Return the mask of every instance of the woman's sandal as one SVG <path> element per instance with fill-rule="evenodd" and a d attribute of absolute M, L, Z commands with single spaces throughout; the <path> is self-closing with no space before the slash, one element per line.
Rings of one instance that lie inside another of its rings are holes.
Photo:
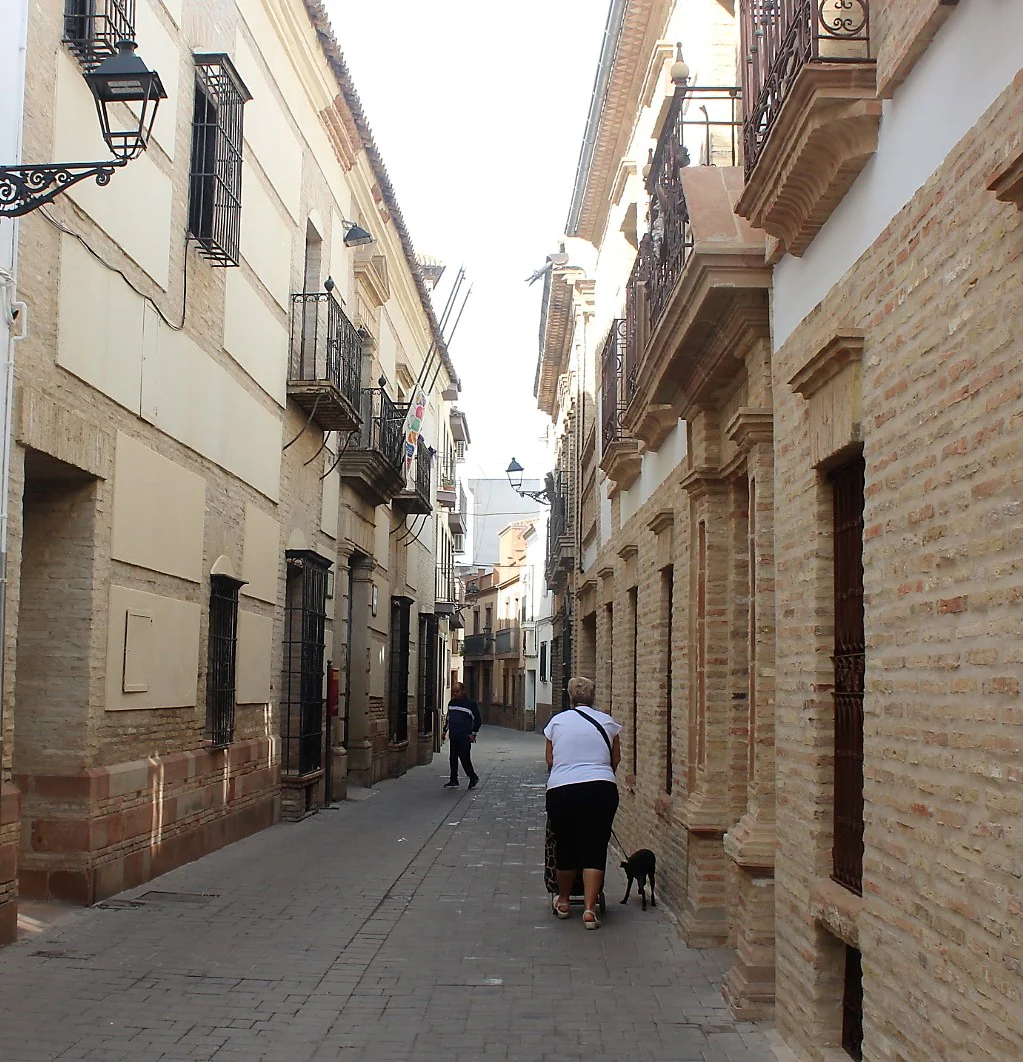
<path fill-rule="evenodd" d="M 557 896 L 552 898 L 552 909 L 554 914 L 560 919 L 568 919 L 570 916 L 570 906 L 567 901 L 562 907 Z"/>
<path fill-rule="evenodd" d="M 601 924 L 597 917 L 596 913 L 591 909 L 586 909 L 583 913 L 583 925 L 586 930 L 595 930 L 600 928 Z M 586 919 L 589 914 L 590 918 Z"/>

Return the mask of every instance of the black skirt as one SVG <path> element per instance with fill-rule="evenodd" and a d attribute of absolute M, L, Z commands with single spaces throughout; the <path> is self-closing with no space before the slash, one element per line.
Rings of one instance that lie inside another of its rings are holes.
<path fill-rule="evenodd" d="M 609 781 L 591 781 L 555 787 L 546 792 L 546 807 L 554 839 L 556 868 L 563 871 L 589 869 L 605 870 L 612 825 L 619 803 L 617 783 Z"/>

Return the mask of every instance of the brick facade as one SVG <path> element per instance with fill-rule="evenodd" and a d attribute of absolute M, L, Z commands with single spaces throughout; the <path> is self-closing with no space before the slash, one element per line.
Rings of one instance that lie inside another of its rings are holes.
<path fill-rule="evenodd" d="M 998 71 L 1013 64 L 996 39 L 997 15 L 965 2 L 873 0 L 869 48 L 856 67 L 810 62 L 769 135 L 785 157 L 774 172 L 770 145 L 753 173 L 720 170 L 732 204 L 724 210 L 708 167 L 684 167 L 670 190 L 644 188 L 634 202 L 657 220 L 629 282 L 625 314 L 632 330 L 628 388 L 604 398 L 618 418 L 600 455 L 567 439 L 558 449 L 585 492 L 578 540 L 592 546 L 570 578 L 576 614 L 575 666 L 593 668 L 598 702 L 622 722 L 621 808 L 615 830 L 628 850 L 649 846 L 657 853 L 659 890 L 689 944 L 735 948 L 722 990 L 737 1016 L 771 1017 L 800 1062 L 975 1060 L 1006 1062 L 1023 1056 L 1018 920 L 1021 898 L 1011 840 L 1019 816 L 1020 556 L 1023 345 L 1016 325 L 1023 289 L 1023 73 L 983 84 L 970 99 L 981 118 L 894 204 L 881 167 L 912 162 L 885 133 L 935 85 L 927 48 L 987 39 Z M 861 541 L 864 661 L 862 753 L 841 733 L 853 671 L 836 617 L 836 596 L 858 593 Z M 540 369 L 566 371 L 560 352 L 585 333 L 551 295 Z M 622 265 L 602 266 L 606 235 L 588 232 L 597 251 L 597 320 L 621 316 Z M 863 460 L 863 528 L 839 520 L 833 473 Z M 644 299 L 674 265 L 662 247 L 689 256 L 650 315 Z M 631 207 L 623 160 L 607 232 L 614 234 Z M 664 234 L 681 185 L 685 206 L 682 252 Z M 849 763 L 863 763 L 863 822 L 848 787 Z M 596 166 L 575 188 L 580 202 L 596 195 L 607 175 Z M 845 864 L 863 826 L 862 886 Z M 760 234 L 730 229 L 732 210 L 764 227 Z M 881 225 L 891 218 L 861 255 L 859 226 Z M 816 270 L 835 277 L 814 308 Z M 560 268 L 593 262 L 589 246 Z M 625 126 L 644 128 L 641 106 Z M 722 244 L 739 241 L 729 264 Z"/>
<path fill-rule="evenodd" d="M 804 1059 L 821 1059 L 838 1034 L 840 940 L 863 951 L 864 1057 L 876 1062 L 948 1059 L 1007 1060 L 1023 1053 L 1018 950 L 1013 942 L 1019 891 L 1007 823 L 1020 814 L 1018 706 L 1023 657 L 1014 645 L 1022 627 L 1016 573 L 1021 553 L 1019 465 L 1023 435 L 1023 345 L 1013 324 L 1023 302 L 1023 218 L 1014 206 L 997 202 L 986 186 L 1023 118 L 1023 80 L 1019 77 L 775 356 L 778 655 L 778 1026 Z M 826 479 L 814 465 L 861 444 L 866 465 L 864 560 L 866 631 L 864 899 L 830 888 L 832 716 L 830 512 Z M 862 409 L 819 448 L 810 404 L 789 386 L 809 355 L 849 328 L 863 332 L 858 373 L 840 374 L 841 386 L 860 393 L 831 407 Z"/>
<path fill-rule="evenodd" d="M 28 337 L 17 348 L 0 779 L 0 944 L 15 937 L 17 893 L 90 904 L 271 824 L 315 812 L 327 794 L 343 798 L 348 780 L 368 785 L 431 759 L 434 735 L 418 725 L 418 615 L 434 611 L 437 525 L 429 516 L 425 541 L 400 541 L 407 518 L 389 500 L 372 504 L 337 468 L 342 439 L 291 398 L 291 293 L 320 288 L 332 268 L 352 327 L 362 327 L 358 370 L 370 384 L 384 372 L 410 390 L 428 347 L 441 362 L 428 401 L 431 439 L 447 452 L 447 392 L 459 389 L 394 194 L 321 6 L 312 1 L 287 15 L 309 19 L 305 37 L 260 40 L 271 28 L 223 0 L 189 0 L 179 20 L 160 4 L 146 4 L 151 27 L 179 63 L 168 134 L 159 126 L 147 154 L 95 194 L 114 197 L 134 179 L 151 180 L 153 221 L 166 206 L 166 247 L 155 239 L 133 257 L 124 227 L 84 194 L 67 194 L 21 220 L 17 294 L 30 305 Z M 221 49 L 268 86 L 245 107 L 243 239 L 236 269 L 214 268 L 184 234 L 188 227 L 193 99 L 192 45 L 196 40 Z M 316 769 L 287 763 L 317 721 L 286 719 L 284 690 L 307 656 L 285 649 L 290 575 L 305 555 L 330 572 L 334 588 L 323 607 L 323 664 L 340 668 L 340 716 L 320 715 Z M 81 73 L 64 44 L 63 5 L 30 10 L 24 137 L 26 160 L 52 159 L 82 94 Z M 212 741 L 207 709 L 212 574 L 239 581 L 233 729 L 224 748 Z M 387 668 L 390 596 L 412 599 L 407 742 L 389 742 Z M 178 501 L 160 518 L 176 532 L 144 524 L 147 503 L 123 492 L 134 459 L 144 488 Z M 130 617 L 156 624 L 168 615 L 165 640 L 128 651 Z M 274 171 L 262 123 L 291 138 L 300 157 Z M 342 217 L 357 213 L 376 241 L 358 252 L 343 243 Z M 262 224 L 287 247 L 284 281 L 263 259 Z M 99 313 L 94 297 L 70 312 L 67 301 L 85 280 L 118 309 Z M 330 83 L 336 87 L 303 129 L 301 111 Z M 278 85 L 271 67 L 284 55 L 294 81 Z M 307 97 L 293 91 L 313 69 L 319 87 Z M 257 314 L 266 334 L 237 339 Z M 390 347 L 377 347 L 385 303 Z M 156 42 L 140 39 L 140 52 L 155 64 Z M 239 453 L 238 438 L 259 453 Z M 174 358 L 168 380 L 157 375 Z"/>

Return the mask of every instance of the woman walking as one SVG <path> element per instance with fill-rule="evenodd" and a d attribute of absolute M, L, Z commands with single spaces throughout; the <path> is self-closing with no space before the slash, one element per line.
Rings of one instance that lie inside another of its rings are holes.
<path fill-rule="evenodd" d="M 544 731 L 546 739 L 546 762 L 550 770 L 546 796 L 547 813 L 554 839 L 558 894 L 553 901 L 554 912 L 562 919 L 569 918 L 571 890 L 578 874 L 582 871 L 584 894 L 583 928 L 594 930 L 600 926 L 596 910 L 604 879 L 608 846 L 619 799 L 615 773 L 621 755 L 618 734 L 621 728 L 610 715 L 592 708 L 596 684 L 588 678 L 574 677 L 568 683 L 569 708 L 553 717 Z"/>

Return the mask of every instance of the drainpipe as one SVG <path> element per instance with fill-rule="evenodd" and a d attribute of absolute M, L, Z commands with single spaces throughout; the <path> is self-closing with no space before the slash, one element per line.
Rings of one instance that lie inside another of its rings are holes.
<path fill-rule="evenodd" d="M 27 306 L 17 299 L 16 273 L 19 227 L 16 217 L 0 220 L 0 358 L 0 421 L 2 425 L 2 444 L 0 448 L 0 782 L 2 782 L 5 686 L 7 555 L 11 437 L 11 415 L 15 344 L 27 336 Z M 19 165 L 22 160 L 22 148 L 29 0 L 22 0 L 16 16 L 12 11 L 9 22 L 17 18 L 16 28 L 0 42 L 0 160 L 9 165 Z"/>

